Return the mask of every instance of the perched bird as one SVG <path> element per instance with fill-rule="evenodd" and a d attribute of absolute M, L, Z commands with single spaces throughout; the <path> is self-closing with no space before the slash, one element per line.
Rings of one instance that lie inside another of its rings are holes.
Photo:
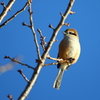
<path fill-rule="evenodd" d="M 64 37 L 62 41 L 60 43 L 59 47 L 58 58 L 65 60 L 68 60 L 68 62 L 66 62 L 58 64 L 58 66 L 57 66 L 59 69 L 58 74 L 54 82 L 53 87 L 54 88 L 59 89 L 60 87 L 60 83 L 61 85 L 62 78 L 64 71 L 68 69 L 69 66 L 77 62 L 78 59 L 80 55 L 80 46 L 78 32 L 74 29 L 68 29 L 63 32 L 64 33 Z"/>

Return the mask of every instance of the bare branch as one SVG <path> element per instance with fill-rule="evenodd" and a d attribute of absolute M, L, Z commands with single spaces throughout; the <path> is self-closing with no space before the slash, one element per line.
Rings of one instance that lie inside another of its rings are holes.
<path fill-rule="evenodd" d="M 40 38 L 41 41 L 40 45 L 41 44 L 44 51 L 45 51 L 46 47 L 45 49 L 45 44 L 46 46 L 45 38 L 47 38 L 42 35 L 42 31 L 39 29 L 36 30 L 39 32 L 40 36 L 41 40 Z"/>
<path fill-rule="evenodd" d="M 20 68 L 19 70 L 17 70 L 27 82 L 30 82 L 24 74 Z"/>
<path fill-rule="evenodd" d="M 54 63 L 44 64 L 43 67 L 46 66 L 52 65 L 56 65 L 60 63 L 58 62 Z"/>
<path fill-rule="evenodd" d="M 62 59 L 50 57 L 48 54 L 47 57 L 49 59 L 58 61 L 60 63 L 66 63 L 64 62 L 68 63 L 69 66 L 75 59 L 73 58 L 69 58 L 64 60 Z"/>
<path fill-rule="evenodd" d="M 54 63 L 44 64 L 43 67 L 51 65 L 57 65 L 61 63 L 64 63 L 62 62 L 58 62 Z M 66 69 L 67 71 L 70 66 L 69 62 L 68 64 L 68 67 Z"/>
<path fill-rule="evenodd" d="M 49 53 L 47 56 L 48 59 L 59 61 L 63 61 L 63 59 L 56 58 L 50 57 Z"/>
<path fill-rule="evenodd" d="M 39 74 L 42 68 L 47 57 L 48 53 L 50 50 L 54 42 L 59 31 L 64 23 L 64 22 L 68 16 L 69 13 L 75 0 L 70 0 L 70 1 L 66 10 L 63 16 L 62 18 L 61 16 L 61 19 L 58 25 L 54 30 L 53 34 L 48 44 L 46 49 L 42 55 L 42 62 L 37 64 L 37 65 L 36 69 L 38 70 L 35 70 L 31 78 L 30 82 L 26 87 L 24 91 L 22 93 L 18 99 L 19 100 L 24 100 L 27 96 L 31 90 L 34 85 Z"/>
<path fill-rule="evenodd" d="M 60 15 L 63 17 L 62 11 L 61 13 L 60 11 Z"/>
<path fill-rule="evenodd" d="M 6 6 L 4 2 L 1 2 L 0 5 L 2 5 L 5 9 L 6 7 Z M 11 9 L 8 10 L 11 11 Z"/>
<path fill-rule="evenodd" d="M 15 62 L 24 66 L 28 66 L 26 67 L 33 69 L 34 70 L 36 69 L 32 67 L 27 64 L 25 64 L 19 61 L 14 58 L 8 57 L 10 56 L 6 56 L 3 58 L 8 58 L 9 59 L 13 62 Z"/>
<path fill-rule="evenodd" d="M 71 64 L 70 59 L 65 60 L 61 59 L 51 58 L 49 59 L 56 60 L 59 62 L 54 63 L 44 64 L 43 67 L 46 66 L 53 65 L 57 65 L 63 63 L 68 63 L 66 64 L 70 66 Z M 58 61 L 58 60 L 59 60 L 60 61 Z"/>
<path fill-rule="evenodd" d="M 32 7 L 31 9 L 32 5 L 31 7 L 32 4 L 30 4 L 29 7 L 28 12 L 29 10 L 30 20 L 30 27 L 32 31 L 34 39 L 34 40 L 36 47 L 38 58 L 40 61 L 41 59 L 41 57 L 39 45 L 37 39 L 36 33 L 34 27 L 33 19 L 32 16 L 33 12 L 32 11 Z"/>
<path fill-rule="evenodd" d="M 8 4 L 6 5 L 8 6 L 5 6 L 1 14 L 0 15 L 0 24 L 1 22 L 7 14 L 7 13 L 10 9 L 14 3 L 16 1 L 14 0 L 9 0 Z"/>
<path fill-rule="evenodd" d="M 65 23 L 63 24 L 69 27 L 70 25 L 70 23 Z"/>
<path fill-rule="evenodd" d="M 39 29 L 36 30 L 39 32 L 40 36 L 40 38 L 43 38 L 43 35 L 41 30 Z"/>
<path fill-rule="evenodd" d="M 24 26 L 26 26 L 30 28 L 31 26 L 27 24 L 24 22 L 21 24 Z"/>
<path fill-rule="evenodd" d="M 71 11 L 70 10 L 70 14 L 75 14 L 75 12 Z"/>
<path fill-rule="evenodd" d="M 13 95 L 8 94 L 8 96 L 7 96 L 10 100 L 14 100 L 12 96 Z"/>
<path fill-rule="evenodd" d="M 23 8 L 15 13 L 14 15 L 7 20 L 2 24 L 1 23 L 0 28 L 4 26 L 13 19 L 20 13 L 26 9 L 26 8 L 29 4 L 29 2 L 27 2 Z"/>
<path fill-rule="evenodd" d="M 54 27 L 50 24 L 49 23 L 49 28 L 52 28 L 54 31 Z"/>

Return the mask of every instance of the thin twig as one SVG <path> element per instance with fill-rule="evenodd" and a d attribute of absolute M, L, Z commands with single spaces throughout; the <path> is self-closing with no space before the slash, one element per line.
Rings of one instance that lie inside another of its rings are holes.
<path fill-rule="evenodd" d="M 35 32 L 33 20 L 32 15 L 33 14 L 32 10 L 31 6 L 32 8 L 31 4 L 32 6 L 32 2 L 29 6 L 29 9 L 28 9 L 30 17 L 30 27 L 32 31 L 34 39 L 34 40 L 36 47 L 38 58 L 40 61 L 41 59 L 41 57 L 39 45 L 37 39 L 36 32 Z"/>
<path fill-rule="evenodd" d="M 70 25 L 70 23 L 65 23 L 62 25 L 65 25 L 69 27 Z"/>
<path fill-rule="evenodd" d="M 49 28 L 50 28 L 54 30 L 54 27 L 50 24 L 49 23 Z"/>
<path fill-rule="evenodd" d="M 43 67 L 51 65 L 57 65 L 61 63 L 64 63 L 62 62 L 58 62 L 54 63 L 44 64 Z M 67 71 L 70 66 L 69 62 L 68 64 L 68 67 L 66 69 Z"/>
<path fill-rule="evenodd" d="M 45 66 L 54 65 L 58 65 L 60 63 L 58 62 L 54 63 L 44 64 L 43 67 Z"/>
<path fill-rule="evenodd" d="M 30 82 L 21 69 L 20 69 L 18 70 L 17 70 L 27 82 Z"/>
<path fill-rule="evenodd" d="M 53 58 L 54 59 L 50 58 L 53 60 L 58 60 L 58 62 L 54 63 L 44 64 L 43 66 L 55 65 L 63 63 L 68 63 L 66 64 L 71 65 L 70 59 L 66 60 Z"/>
<path fill-rule="evenodd" d="M 75 14 L 77 12 L 70 11 L 70 14 Z"/>
<path fill-rule="evenodd" d="M 48 53 L 50 50 L 55 40 L 58 33 L 65 21 L 68 16 L 69 13 L 72 7 L 75 0 L 70 0 L 70 1 L 66 10 L 63 16 L 62 18 L 61 16 L 61 19 L 57 27 L 56 26 L 56 30 L 55 28 L 54 31 L 49 43 L 48 44 L 46 49 L 42 55 L 42 59 L 41 63 L 38 63 L 36 67 L 37 70 L 35 70 L 31 78 L 30 82 L 26 87 L 22 93 L 19 97 L 18 100 L 24 100 L 28 95 L 34 85 L 39 74 L 42 68 L 47 57 Z"/>
<path fill-rule="evenodd" d="M 45 39 L 47 37 L 44 37 L 41 30 L 39 29 L 36 30 L 39 32 L 40 36 L 41 40 L 40 38 L 41 42 L 40 44 L 41 44 L 44 51 L 45 51 L 46 48 L 45 47 L 46 44 Z"/>
<path fill-rule="evenodd" d="M 27 24 L 24 22 L 21 24 L 24 26 L 26 26 L 30 28 L 31 26 Z"/>
<path fill-rule="evenodd" d="M 13 19 L 20 13 L 26 9 L 26 8 L 29 4 L 29 2 L 27 2 L 22 9 L 18 11 L 11 17 L 2 24 L 1 23 L 0 28 L 4 26 Z"/>
<path fill-rule="evenodd" d="M 0 15 L 0 24 L 1 22 L 7 14 L 7 13 L 10 9 L 16 0 L 9 0 L 8 4 L 6 5 L 8 6 L 5 6 L 1 14 Z"/>
<path fill-rule="evenodd" d="M 10 100 L 14 100 L 12 96 L 13 95 L 8 94 L 7 96 Z"/>
<path fill-rule="evenodd" d="M 24 66 L 28 66 L 26 67 L 33 69 L 34 70 L 36 69 L 32 67 L 27 64 L 25 64 L 19 61 L 14 58 L 8 57 L 10 56 L 6 56 L 3 58 L 8 58 L 9 59 L 13 62 L 15 62 Z"/>
<path fill-rule="evenodd" d="M 49 53 L 47 56 L 48 59 L 59 61 L 62 61 L 63 59 L 56 58 L 50 57 Z"/>

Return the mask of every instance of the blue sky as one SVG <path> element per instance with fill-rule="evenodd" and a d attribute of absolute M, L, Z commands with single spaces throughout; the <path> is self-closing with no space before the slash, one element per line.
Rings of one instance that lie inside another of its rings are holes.
<path fill-rule="evenodd" d="M 100 100 L 100 63 L 99 59 L 100 51 L 100 36 L 99 32 L 100 26 L 100 16 L 99 12 L 100 6 L 100 1 L 98 0 L 90 0 L 92 1 L 86 0 L 76 0 L 72 9 L 72 11 L 77 12 L 73 15 L 69 15 L 66 21 L 70 23 L 70 27 L 64 26 L 62 28 L 59 33 L 57 37 L 58 42 L 54 43 L 52 48 L 50 51 L 50 55 L 53 57 L 57 57 L 58 49 L 59 42 L 62 40 L 63 36 L 62 31 L 66 30 L 68 28 L 74 28 L 78 31 L 80 39 L 81 47 L 81 54 L 79 59 L 77 63 L 71 66 L 68 71 L 65 71 L 63 78 L 63 79 L 60 90 L 53 89 L 52 86 L 55 78 L 57 74 L 58 70 L 55 65 L 44 67 L 41 71 L 36 83 L 33 88 L 28 97 L 26 100 L 34 100 L 32 99 L 41 100 L 39 99 L 46 100 Z M 27 10 L 19 14 L 16 18 L 0 29 L 0 66 L 6 65 L 11 61 L 7 59 L 4 59 L 4 56 L 7 55 L 11 57 L 17 57 L 18 55 L 22 57 L 22 62 L 30 65 L 34 67 L 36 66 L 35 59 L 37 59 L 37 56 L 32 33 L 30 29 L 28 27 L 22 26 L 21 22 L 27 22 L 25 23 L 29 24 L 29 16 Z M 59 22 L 61 17 L 60 16 L 59 12 L 65 13 L 64 12 L 65 10 L 69 1 L 70 0 L 58 0 L 60 1 L 52 0 L 33 0 L 33 17 L 35 26 L 35 30 L 39 27 L 43 33 L 44 36 L 46 36 L 46 42 L 48 42 L 53 31 L 52 29 L 48 28 L 48 24 L 52 24 L 55 28 Z M 18 69 L 22 69 L 26 76 L 30 79 L 31 76 L 33 71 L 24 66 L 17 64 L 13 69 L 4 73 L 0 74 L 0 99 L 3 100 L 7 100 L 7 96 L 8 94 L 12 94 L 15 100 L 17 100 L 18 97 L 25 87 L 27 83 L 23 78 L 17 71 Z M 17 0 L 13 6 L 12 8 L 12 12 L 9 12 L 7 16 L 4 18 L 3 22 L 7 19 L 17 11 L 22 8 L 22 6 L 26 3 L 23 0 L 19 2 L 18 0 Z M 39 41 L 40 43 L 40 37 L 37 31 L 38 42 Z M 6 2 L 10 0 L 8 0 L 0 0 L 0 2 Z M 46 63 L 54 62 L 55 61 L 47 60 Z M 41 55 L 43 51 L 40 45 Z M 0 14 L 2 9 L 0 5 Z"/>

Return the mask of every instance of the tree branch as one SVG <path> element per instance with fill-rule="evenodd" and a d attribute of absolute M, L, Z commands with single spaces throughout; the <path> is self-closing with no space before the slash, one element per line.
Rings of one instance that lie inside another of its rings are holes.
<path fill-rule="evenodd" d="M 71 58 L 65 60 L 61 59 L 54 58 L 50 57 L 49 59 L 59 61 L 55 63 L 44 64 L 43 67 L 45 66 L 54 65 L 60 64 L 63 63 L 68 63 L 66 64 L 70 66 L 72 62 L 70 62 L 74 60 Z"/>
<path fill-rule="evenodd" d="M 13 19 L 20 13 L 26 9 L 26 8 L 30 3 L 31 2 L 27 2 L 22 9 L 18 11 L 11 17 L 2 24 L 1 23 L 0 28 L 4 26 Z M 1 17 L 1 16 L 0 15 L 0 17 Z"/>
<path fill-rule="evenodd" d="M 10 100 L 14 100 L 12 96 L 13 95 L 8 94 L 8 96 L 7 96 Z"/>
<path fill-rule="evenodd" d="M 10 9 L 14 3 L 16 1 L 14 0 L 9 0 L 9 1 L 6 7 L 5 6 L 1 14 L 0 15 L 0 24 L 1 22 L 7 14 L 7 13 Z"/>
<path fill-rule="evenodd" d="M 59 61 L 63 61 L 63 59 L 55 58 L 49 56 L 51 55 L 47 55 L 47 58 L 53 60 Z"/>
<path fill-rule="evenodd" d="M 5 56 L 4 58 L 6 59 L 7 58 L 11 60 L 13 62 L 15 62 L 24 66 L 28 66 L 26 67 L 33 69 L 34 70 L 36 69 L 32 67 L 27 64 L 25 64 L 19 61 L 14 58 L 8 57 L 10 56 Z"/>
<path fill-rule="evenodd" d="M 32 4 L 30 3 L 28 11 L 29 11 L 30 19 L 30 27 L 32 31 L 34 39 L 34 40 L 36 47 L 38 57 L 38 61 L 39 59 L 41 62 L 41 57 L 39 45 L 37 39 L 36 32 L 35 32 L 33 20 L 32 15 L 33 14 L 32 9 Z"/>
<path fill-rule="evenodd" d="M 45 38 L 47 38 L 42 35 L 42 31 L 39 29 L 36 30 L 39 32 L 40 36 L 41 40 L 40 38 L 41 42 L 40 44 L 41 44 L 44 51 L 45 51 L 46 47 L 45 49 L 45 45 L 48 43 L 45 42 Z"/>
<path fill-rule="evenodd" d="M 26 77 L 21 69 L 20 69 L 18 70 L 17 70 L 27 82 L 30 82 L 27 77 Z"/>
<path fill-rule="evenodd" d="M 54 63 L 44 64 L 43 67 L 51 65 L 58 65 L 60 63 L 58 62 Z"/>
<path fill-rule="evenodd" d="M 75 0 L 70 0 L 70 1 L 66 10 L 63 16 L 62 16 L 60 21 L 58 25 L 54 30 L 53 34 L 48 44 L 46 49 L 42 55 L 42 62 L 37 64 L 37 65 L 36 69 L 38 70 L 35 70 L 30 80 L 30 84 L 29 82 L 26 87 L 22 93 L 19 97 L 18 100 L 24 100 L 28 95 L 34 85 L 39 74 L 41 70 L 41 68 L 42 68 L 47 57 L 47 55 L 51 48 L 54 42 L 59 31 L 64 23 L 64 22 L 68 16 L 69 13 L 72 7 Z"/>

